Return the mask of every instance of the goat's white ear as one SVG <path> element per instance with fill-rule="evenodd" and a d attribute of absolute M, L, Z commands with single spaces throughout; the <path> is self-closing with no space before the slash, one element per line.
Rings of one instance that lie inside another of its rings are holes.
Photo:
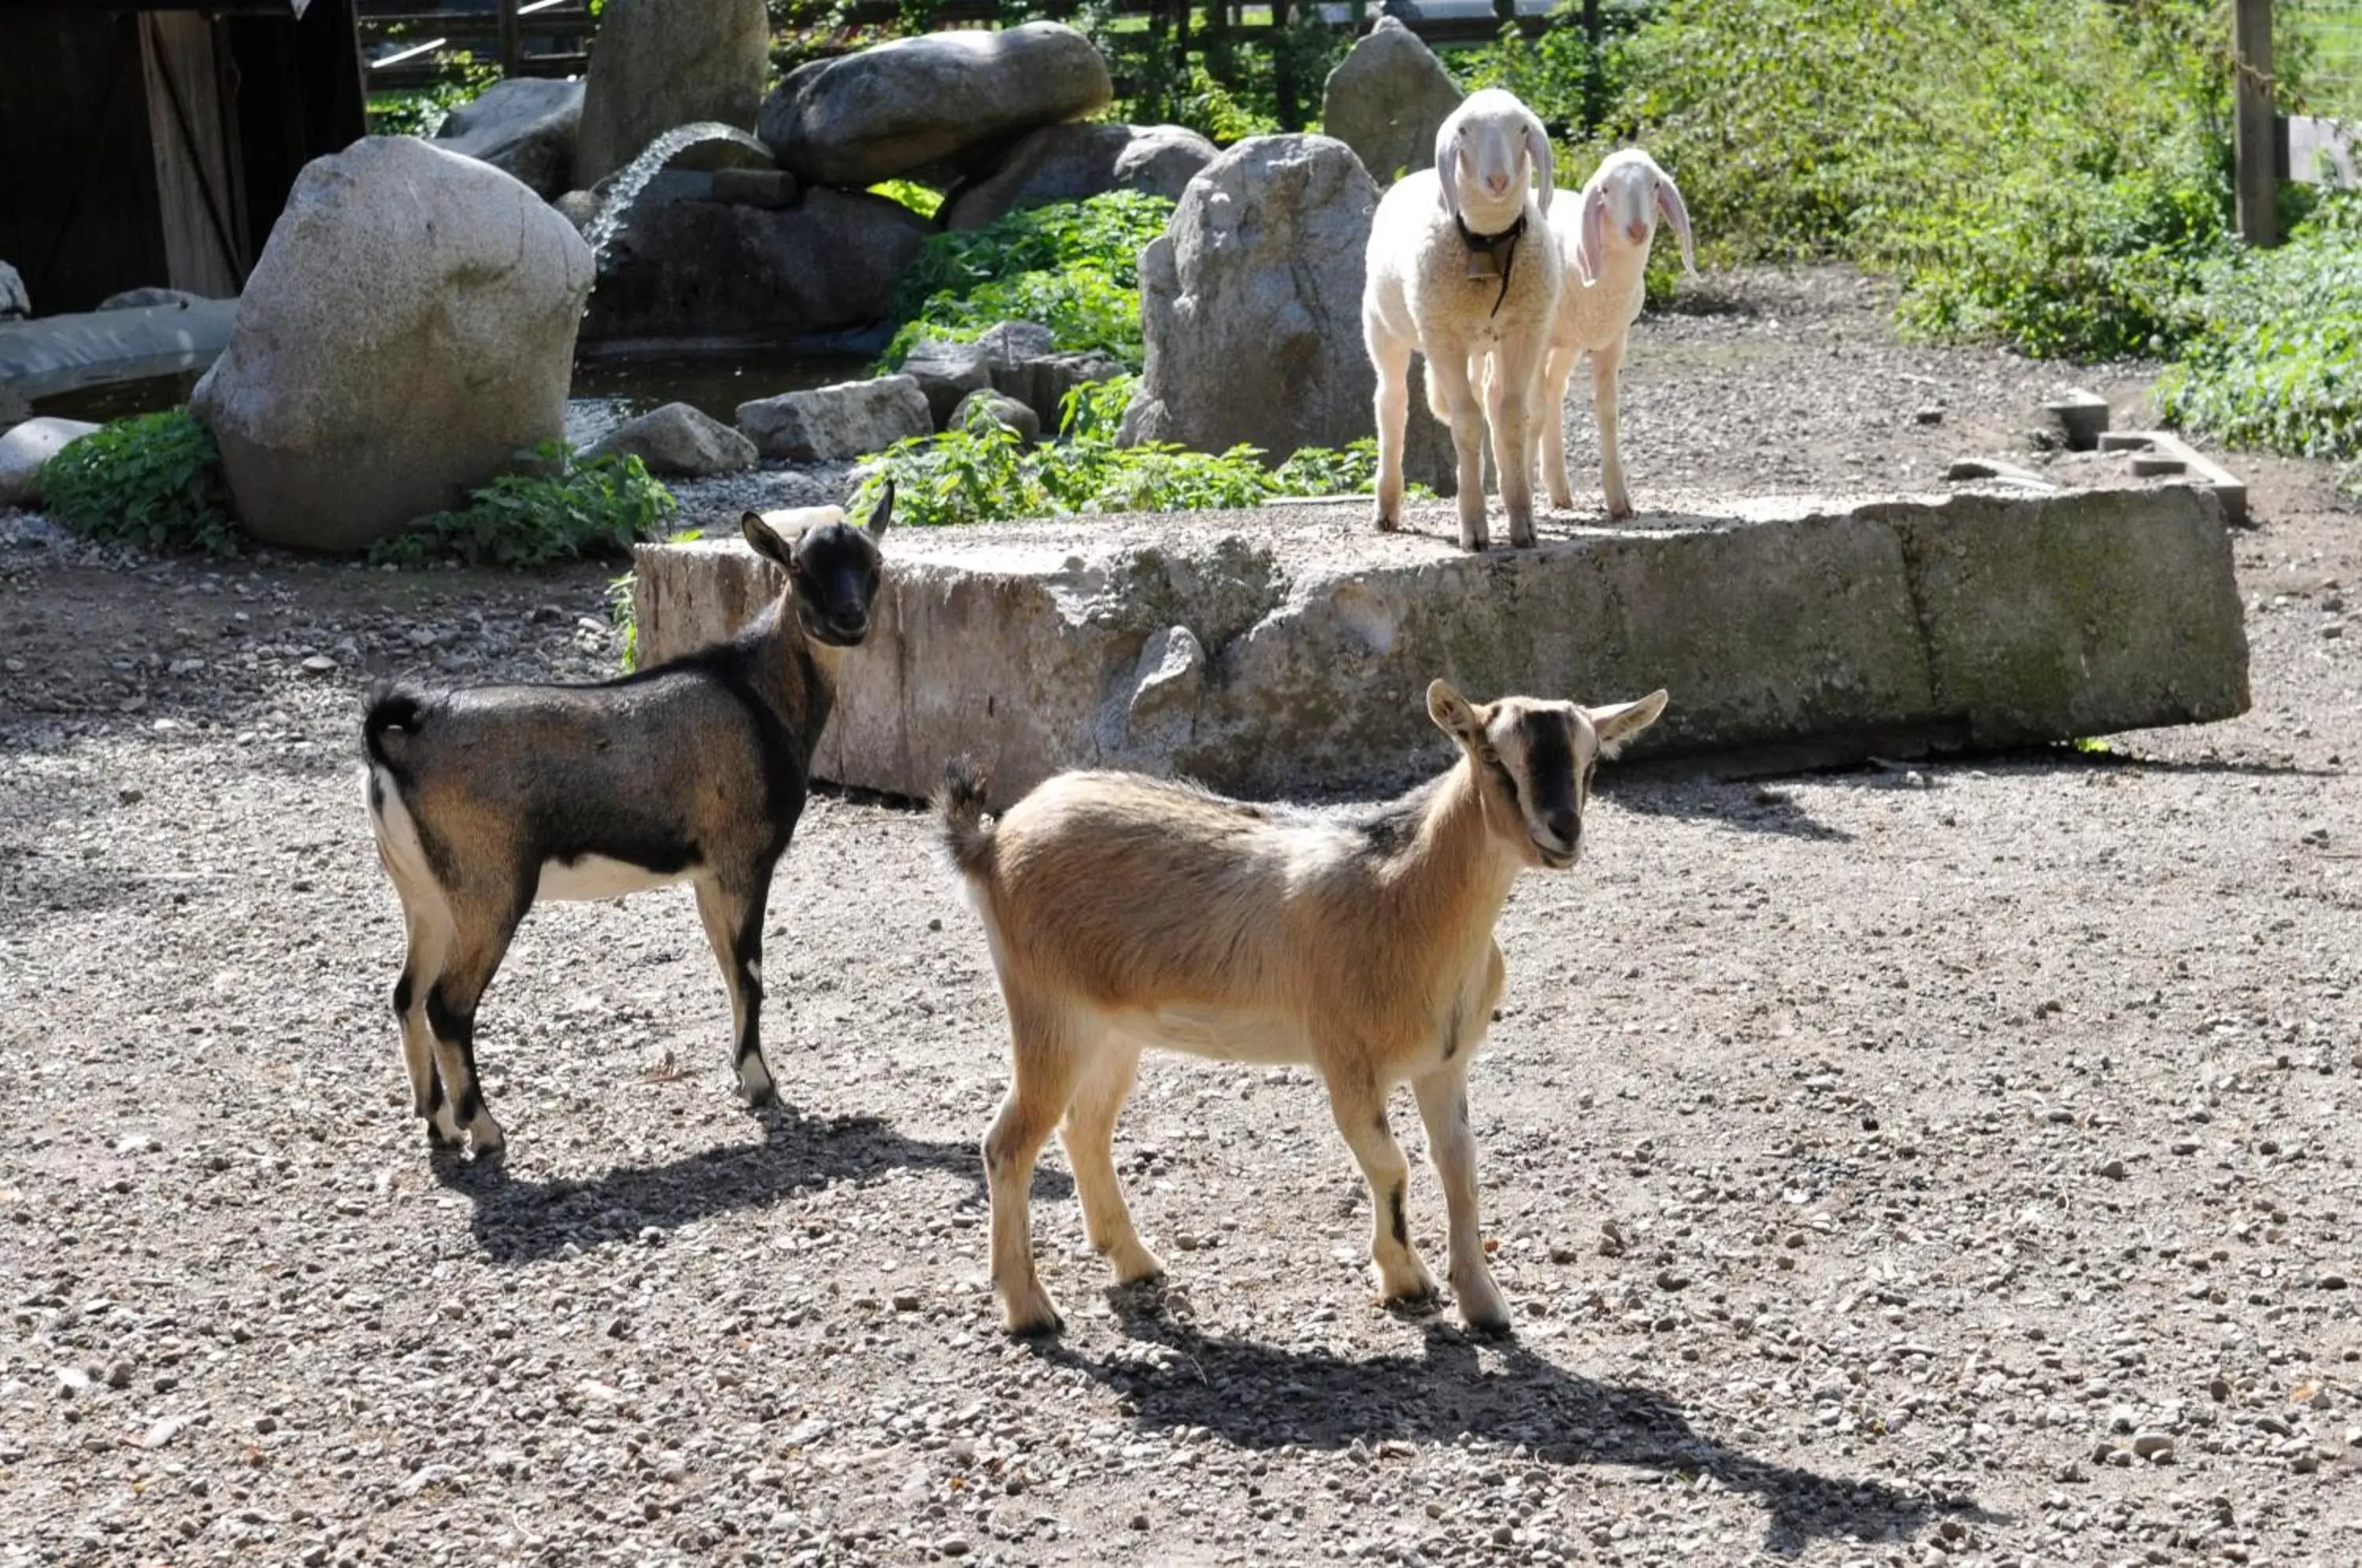
<path fill-rule="evenodd" d="M 873 507 L 864 529 L 873 542 L 882 538 L 890 525 L 895 495 L 895 481 L 889 477 L 884 483 L 879 498 Z"/>
<path fill-rule="evenodd" d="M 1599 741 L 1600 756 L 1612 757 L 1634 736 L 1652 724 L 1662 713 L 1670 698 L 1661 688 L 1640 700 L 1586 711 Z"/>
<path fill-rule="evenodd" d="M 1607 197 L 1604 185 L 1595 184 L 1585 188 L 1579 219 L 1576 255 L 1578 268 L 1587 284 L 1596 281 L 1601 274 L 1605 259 Z"/>
<path fill-rule="evenodd" d="M 1529 113 L 1525 117 L 1525 138 L 1539 183 L 1536 199 L 1540 212 L 1546 217 L 1551 207 L 1555 188 L 1554 160 L 1547 133 L 1540 119 Z"/>
<path fill-rule="evenodd" d="M 1456 125 L 1448 123 L 1439 134 L 1436 148 L 1435 167 L 1439 181 L 1440 198 L 1445 213 L 1456 223 L 1460 218 L 1459 196 L 1457 182 L 1459 153 Z"/>
<path fill-rule="evenodd" d="M 1483 722 L 1473 706 L 1448 680 L 1438 679 L 1431 682 L 1427 694 L 1428 708 L 1431 720 L 1447 734 L 1466 744 L 1473 745 L 1482 736 Z"/>
<path fill-rule="evenodd" d="M 1685 275 L 1695 276 L 1692 226 L 1684 201 L 1672 178 L 1660 171 L 1655 174 L 1655 204 L 1661 217 L 1672 228 L 1678 238 Z"/>
<path fill-rule="evenodd" d="M 785 568 L 791 567 L 790 547 L 757 511 L 748 510 L 742 515 L 742 532 L 748 544 L 760 555 Z"/>

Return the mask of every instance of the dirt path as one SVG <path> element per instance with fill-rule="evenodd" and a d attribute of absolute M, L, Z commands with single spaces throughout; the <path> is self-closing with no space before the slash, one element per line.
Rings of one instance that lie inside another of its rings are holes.
<path fill-rule="evenodd" d="M 2362 1551 L 2362 523 L 2308 465 L 2264 463 L 2238 562 L 2251 605 L 2256 711 L 2237 723 L 2058 752 L 1734 784 L 1686 773 L 1609 778 L 1582 870 L 1522 882 L 1502 927 L 1510 989 L 1473 1087 L 1489 1230 L 1520 1332 L 1496 1345 L 1368 1304 L 1362 1187 L 1307 1075 L 1152 1062 L 1118 1141 L 1139 1221 L 1175 1271 L 1164 1293 L 1109 1298 L 1053 1152 L 1035 1222 L 1069 1332 L 1048 1348 L 1004 1342 L 986 1288 L 977 1140 L 1003 1082 L 1001 1021 L 980 939 L 908 810 L 827 797 L 809 813 L 769 919 L 774 1058 L 790 1110 L 756 1119 L 731 1102 L 723 999 L 685 891 L 535 913 L 483 1013 L 488 1089 L 513 1140 L 506 1173 L 434 1174 L 409 1115 L 386 1000 L 401 935 L 359 811 L 356 695 L 373 671 L 590 675 L 613 659 L 596 576 L 401 575 L 311 565 L 108 565 L 0 544 L 0 1562 L 1383 1562 L 2353 1564 Z M 1639 491 L 1664 474 L 1781 489 L 2005 438 L 2058 374 L 1996 356 L 1896 348 L 1859 287 L 1754 282 L 1754 312 L 1651 321 L 1635 347 L 1628 457 Z M 1414 1239 L 1439 1260 L 1441 1200 L 1424 1170 L 1413 1181 Z M 1915 423 L 1917 376 L 1937 379 L 1947 424 Z"/>

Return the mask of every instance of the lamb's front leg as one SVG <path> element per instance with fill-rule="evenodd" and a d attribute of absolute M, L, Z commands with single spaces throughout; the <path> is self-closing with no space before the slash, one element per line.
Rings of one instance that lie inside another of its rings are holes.
<path fill-rule="evenodd" d="M 1372 1253 L 1383 1298 L 1389 1304 L 1413 1305 L 1429 1302 L 1438 1294 L 1434 1279 L 1409 1242 L 1407 1211 L 1408 1162 L 1392 1133 L 1386 1115 L 1384 1092 L 1365 1075 L 1346 1072 L 1329 1075 L 1331 1111 L 1340 1131 L 1362 1167 L 1371 1191 L 1374 1208 Z"/>
<path fill-rule="evenodd" d="M 1449 1231 L 1449 1276 L 1463 1320 L 1472 1330 L 1506 1333 L 1511 1327 L 1509 1309 L 1489 1271 L 1483 1248 L 1473 1136 L 1469 1125 L 1465 1078 L 1466 1053 L 1460 1054 L 1456 1062 L 1413 1081 L 1413 1086 L 1428 1136 L 1429 1155 L 1446 1195 Z"/>
<path fill-rule="evenodd" d="M 1400 527 L 1404 483 L 1403 470 L 1408 404 L 1408 376 L 1412 347 L 1393 337 L 1374 317 L 1364 317 L 1365 343 L 1373 363 L 1376 384 L 1374 404 L 1378 465 L 1375 487 L 1374 522 L 1379 530 L 1391 531 Z"/>
<path fill-rule="evenodd" d="M 1431 341 L 1424 346 L 1426 378 L 1430 411 L 1451 427 L 1456 458 L 1456 497 L 1462 547 L 1472 550 L 1485 549 L 1489 543 L 1483 480 L 1485 416 L 1479 392 L 1471 384 L 1468 344 L 1458 341 L 1447 344 Z"/>
<path fill-rule="evenodd" d="M 1495 462 L 1513 547 L 1529 547 L 1535 544 L 1533 519 L 1533 480 L 1540 429 L 1533 416 L 1542 373 L 1544 343 L 1530 335 L 1513 335 L 1497 346 L 1493 354 L 1491 374 L 1499 390 L 1491 432 Z"/>
<path fill-rule="evenodd" d="M 1606 347 L 1591 352 L 1595 411 L 1600 439 L 1603 490 L 1606 513 L 1611 519 L 1626 518 L 1633 513 L 1621 467 L 1618 443 L 1620 381 L 1620 361 L 1626 341 L 1620 337 Z"/>

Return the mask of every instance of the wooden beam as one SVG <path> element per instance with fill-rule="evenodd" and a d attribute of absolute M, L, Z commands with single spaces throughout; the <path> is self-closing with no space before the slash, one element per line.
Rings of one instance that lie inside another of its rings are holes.
<path fill-rule="evenodd" d="M 2233 0 L 2233 57 L 2235 82 L 2235 138 L 2236 223 L 2242 237 L 2251 246 L 2270 247 L 2279 243 L 2275 170 L 2276 131 L 2273 100 L 2272 0 Z"/>

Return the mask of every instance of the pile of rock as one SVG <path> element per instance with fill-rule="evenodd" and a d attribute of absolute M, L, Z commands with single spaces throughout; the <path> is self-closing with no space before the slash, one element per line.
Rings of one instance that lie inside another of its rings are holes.
<path fill-rule="evenodd" d="M 866 190 L 883 179 L 910 178 L 946 190 L 940 226 L 977 228 L 1016 207 L 1131 188 L 1174 198 L 1217 153 L 1211 143 L 1185 127 L 1076 124 L 1110 101 L 1113 83 L 1097 49 L 1074 28 L 1052 23 L 911 38 L 796 69 L 766 101 L 760 94 L 767 43 L 761 0 L 612 0 L 604 11 L 587 83 L 504 82 L 447 117 L 438 144 L 502 168 L 553 202 L 592 242 L 599 282 L 583 331 L 593 339 L 678 342 L 810 337 L 868 326 L 891 314 L 895 283 L 935 224 Z"/>

